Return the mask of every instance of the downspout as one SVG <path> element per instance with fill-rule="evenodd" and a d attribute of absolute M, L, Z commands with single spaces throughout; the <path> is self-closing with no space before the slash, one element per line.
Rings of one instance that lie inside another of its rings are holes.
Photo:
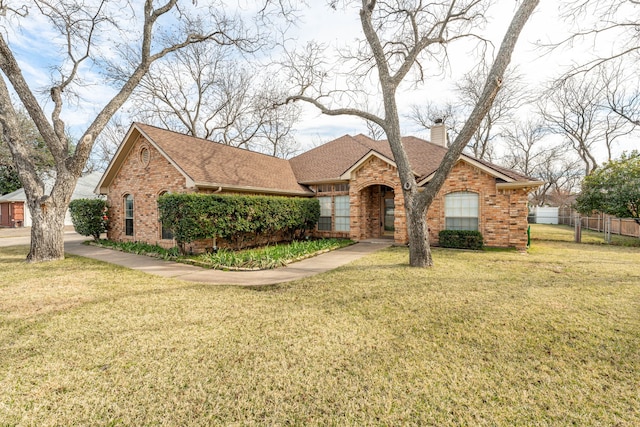
<path fill-rule="evenodd" d="M 212 241 L 212 253 L 214 253 L 214 254 L 218 252 L 217 243 L 217 236 L 213 236 Z M 219 186 L 212 194 L 217 194 L 221 192 L 223 188 L 221 187 L 223 186 Z"/>

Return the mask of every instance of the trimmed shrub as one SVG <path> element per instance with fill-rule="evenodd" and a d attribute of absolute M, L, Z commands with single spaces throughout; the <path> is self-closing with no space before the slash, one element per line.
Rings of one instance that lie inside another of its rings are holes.
<path fill-rule="evenodd" d="M 100 199 L 77 199 L 70 202 L 69 208 L 73 225 L 76 232 L 81 235 L 86 236 L 91 236 L 97 241 L 100 237 L 101 233 L 106 232 L 108 225 L 108 216 L 107 201 Z"/>
<path fill-rule="evenodd" d="M 483 248 L 483 236 L 479 231 L 463 230 L 443 230 L 439 232 L 439 244 L 441 247 L 450 248 L 479 250 Z"/>
<path fill-rule="evenodd" d="M 165 194 L 158 199 L 158 205 L 163 226 L 173 231 L 176 241 L 180 247 L 184 249 L 184 244 L 199 240 L 219 238 L 229 241 L 237 248 L 242 248 L 246 242 L 254 240 L 255 236 L 282 236 L 286 241 L 302 237 L 306 231 L 313 228 L 317 222 L 320 214 L 318 199 L 266 196 L 256 196 L 197 194 L 189 194 Z"/>

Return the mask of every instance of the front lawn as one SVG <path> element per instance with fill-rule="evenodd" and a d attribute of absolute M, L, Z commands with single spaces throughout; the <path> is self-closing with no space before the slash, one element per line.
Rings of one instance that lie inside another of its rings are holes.
<path fill-rule="evenodd" d="M 560 241 L 565 242 L 574 242 L 575 236 L 574 227 L 563 225 L 531 224 L 531 236 L 532 240 Z M 581 243 L 586 244 L 606 244 L 604 233 L 583 228 L 581 235 Z M 640 238 L 636 237 L 611 234 L 611 245 L 633 247 L 640 247 Z"/>
<path fill-rule="evenodd" d="M 0 249 L 0 425 L 517 425 L 640 425 L 640 249 L 536 240 L 527 255 L 517 252 L 475 252 L 437 249 L 434 253 L 436 267 L 429 270 L 409 268 L 407 248 L 389 248 L 328 273 L 278 286 L 250 288 L 201 285 L 157 277 L 78 257 L 47 264 L 25 265 L 26 246 Z"/>

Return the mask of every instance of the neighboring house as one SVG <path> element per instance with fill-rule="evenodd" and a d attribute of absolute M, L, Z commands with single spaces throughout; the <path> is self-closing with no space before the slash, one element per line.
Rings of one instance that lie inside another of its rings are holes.
<path fill-rule="evenodd" d="M 400 244 L 407 244 L 408 238 L 401 186 L 396 167 L 388 142 L 374 140 L 363 135 L 341 137 L 288 160 L 281 159 L 188 136 L 135 122 L 125 137 L 95 191 L 107 195 L 110 208 L 110 239 L 125 241 L 142 241 L 166 246 L 173 245 L 170 233 L 162 228 L 158 218 L 157 197 L 167 192 L 238 193 L 319 198 L 322 215 L 313 233 L 318 236 L 347 237 L 357 241 L 373 238 L 389 238 Z M 461 229 L 480 230 L 487 246 L 525 248 L 527 241 L 527 192 L 543 183 L 508 170 L 462 154 L 458 162 L 428 211 L 427 217 L 431 241 L 437 244 L 439 231 L 445 229 Z M 432 128 L 432 143 L 415 137 L 404 137 L 403 142 L 419 185 L 423 187 L 431 178 L 447 150 L 444 124 Z"/>
<path fill-rule="evenodd" d="M 25 189 L 21 188 L 13 192 L 0 197 L 0 227 L 29 227 L 32 225 L 31 214 L 26 201 Z M 102 175 L 100 172 L 94 172 L 81 177 L 78 181 L 72 196 L 71 200 L 83 198 L 94 198 L 98 197 L 93 190 L 94 190 Z M 53 184 L 53 179 L 45 179 L 45 192 L 49 194 Z M 65 225 L 72 225 L 70 214 L 68 209 L 65 216 Z"/>

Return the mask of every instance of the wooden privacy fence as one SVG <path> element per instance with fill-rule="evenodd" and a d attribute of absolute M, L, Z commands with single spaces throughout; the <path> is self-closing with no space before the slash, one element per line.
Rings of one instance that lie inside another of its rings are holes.
<path fill-rule="evenodd" d="M 632 219 L 622 219 L 610 215 L 602 214 L 586 217 L 582 216 L 574 210 L 569 208 L 560 208 L 558 220 L 560 224 L 568 225 L 574 227 L 578 218 L 582 228 L 600 232 L 640 238 L 640 226 Z"/>

